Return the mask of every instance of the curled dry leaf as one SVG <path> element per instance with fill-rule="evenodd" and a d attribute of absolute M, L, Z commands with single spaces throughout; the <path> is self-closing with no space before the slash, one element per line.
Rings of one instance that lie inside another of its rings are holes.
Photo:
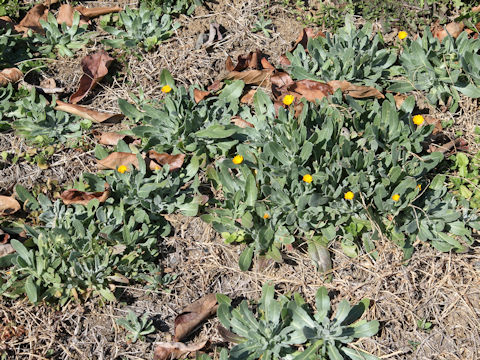
<path fill-rule="evenodd" d="M 0 215 L 10 215 L 16 212 L 21 209 L 21 207 L 17 200 L 14 197 L 10 196 L 4 196 L 0 195 Z"/>
<path fill-rule="evenodd" d="M 207 87 L 207 90 L 211 91 L 215 91 L 214 92 L 219 90 L 223 87 L 224 83 L 222 81 L 218 80 L 217 80 L 212 83 L 212 84 Z"/>
<path fill-rule="evenodd" d="M 3 69 L 0 73 L 0 87 L 4 87 L 5 86 L 9 83 L 17 82 L 19 80 L 23 77 L 23 73 L 18 69 L 16 68 L 5 68 L 7 69 Z"/>
<path fill-rule="evenodd" d="M 187 345 L 183 343 L 179 342 L 161 342 L 157 343 L 154 352 L 154 360 L 158 360 L 177 359 L 189 353 L 198 351 L 202 349 L 206 345 L 207 341 L 202 341 L 204 342 L 200 342 Z"/>
<path fill-rule="evenodd" d="M 6 233 L 1 229 L 0 230 L 0 244 L 6 244 L 9 239 L 10 239 L 10 235 Z"/>
<path fill-rule="evenodd" d="M 79 105 L 66 103 L 59 100 L 57 100 L 55 110 L 63 111 L 72 114 L 79 116 L 83 118 L 88 119 L 95 123 L 101 123 L 106 121 L 113 122 L 119 121 L 124 118 L 124 114 L 116 114 L 104 113 L 89 109 L 83 106 Z"/>
<path fill-rule="evenodd" d="M 379 99 L 383 99 L 384 95 L 380 91 L 373 87 L 366 86 L 362 86 L 354 85 L 347 81 L 343 80 L 335 80 L 327 82 L 329 86 L 330 85 L 333 91 L 340 89 L 344 95 L 348 95 L 354 98 L 360 98 L 375 97 Z"/>
<path fill-rule="evenodd" d="M 139 168 L 138 160 L 136 154 L 123 152 L 113 152 L 105 158 L 101 160 L 97 160 L 97 166 L 99 170 L 106 169 L 118 169 L 119 166 L 123 165 L 131 169 L 132 167 Z"/>
<path fill-rule="evenodd" d="M 236 71 L 231 71 L 226 75 L 225 79 L 230 80 L 234 79 L 235 80 L 243 80 L 246 84 L 261 85 L 265 87 L 269 86 L 269 77 L 273 74 L 273 70 L 269 69 L 262 70 L 258 70 Z"/>
<path fill-rule="evenodd" d="M 250 89 L 245 95 L 244 94 L 240 100 L 241 103 L 248 104 L 252 104 L 253 102 L 253 98 L 256 92 L 256 89 Z"/>
<path fill-rule="evenodd" d="M 253 129 L 254 125 L 253 124 L 243 119 L 239 116 L 233 116 L 231 119 L 231 123 L 241 128 L 252 127 Z"/>
<path fill-rule="evenodd" d="M 100 132 L 102 133 L 97 133 L 93 135 L 97 138 L 99 144 L 115 146 L 121 140 L 128 144 L 140 144 L 141 140 L 127 135 L 116 132 Z"/>
<path fill-rule="evenodd" d="M 433 35 L 441 41 L 450 34 L 453 38 L 457 38 L 461 33 L 465 27 L 463 22 L 453 22 L 448 24 L 443 28 L 437 28 L 437 29 L 433 31 Z"/>
<path fill-rule="evenodd" d="M 210 91 L 203 91 L 198 89 L 194 89 L 194 99 L 197 104 L 201 101 L 206 97 L 210 95 L 211 94 Z"/>
<path fill-rule="evenodd" d="M 157 163 L 161 165 L 165 165 L 168 164 L 169 166 L 169 171 L 173 171 L 182 167 L 184 161 L 185 155 L 186 154 L 180 154 L 172 155 L 164 153 L 159 153 L 153 150 L 149 150 L 147 154 L 148 158 L 155 161 Z"/>
<path fill-rule="evenodd" d="M 403 103 L 408 96 L 404 94 L 397 94 L 393 96 L 394 98 L 397 110 L 399 110 L 401 107 Z"/>
<path fill-rule="evenodd" d="M 104 7 L 88 8 L 84 6 L 77 6 L 73 9 L 77 11 L 78 11 L 84 16 L 88 18 L 91 18 L 108 14 L 122 11 L 124 9 L 121 7 Z"/>
<path fill-rule="evenodd" d="M 105 182 L 105 190 L 102 192 L 88 192 L 80 191 L 76 189 L 70 189 L 63 192 L 60 197 L 65 205 L 74 204 L 80 204 L 86 206 L 91 200 L 96 199 L 101 203 L 105 202 L 108 198 L 110 194 L 110 189 L 109 185 Z"/>
<path fill-rule="evenodd" d="M 432 133 L 433 134 L 435 135 L 441 132 L 442 132 L 443 128 L 442 123 L 440 119 L 429 116 L 426 116 L 425 118 L 425 122 L 419 126 L 429 125 L 433 125 L 434 127 Z"/>
<path fill-rule="evenodd" d="M 185 337 L 203 321 L 213 314 L 215 314 L 218 306 L 215 294 L 208 294 L 186 307 L 180 315 L 175 318 L 175 341 L 179 341 Z"/>
<path fill-rule="evenodd" d="M 304 97 L 309 101 L 314 102 L 318 99 L 319 100 L 326 96 L 333 94 L 333 90 L 330 85 L 322 82 L 311 80 L 301 80 L 295 82 L 288 87 L 288 91 L 294 92 L 298 94 L 302 97 Z"/>
<path fill-rule="evenodd" d="M 56 19 L 58 24 L 67 23 L 65 24 L 70 27 L 74 24 L 73 23 L 74 12 L 79 10 L 73 8 L 70 4 L 64 4 L 62 5 L 61 5 L 58 11 Z M 83 14 L 80 16 L 80 20 L 79 24 L 80 26 L 88 24 L 88 18 L 86 18 Z"/>
<path fill-rule="evenodd" d="M 39 21 L 44 19 L 46 22 L 48 12 L 48 8 L 43 4 L 36 4 L 33 8 L 29 10 L 25 16 L 20 22 L 19 24 L 14 27 L 16 31 L 21 32 L 26 32 L 30 29 L 36 32 L 41 33 L 45 33 Z"/>
<path fill-rule="evenodd" d="M 101 50 L 93 54 L 87 55 L 81 62 L 83 71 L 84 73 L 81 78 L 78 90 L 70 97 L 70 102 L 75 104 L 85 97 L 90 90 L 108 73 L 108 68 L 114 59 L 109 56 L 105 50 Z"/>
<path fill-rule="evenodd" d="M 9 244 L 0 244 L 0 257 L 2 257 L 4 256 L 15 252 L 14 248 Z"/>

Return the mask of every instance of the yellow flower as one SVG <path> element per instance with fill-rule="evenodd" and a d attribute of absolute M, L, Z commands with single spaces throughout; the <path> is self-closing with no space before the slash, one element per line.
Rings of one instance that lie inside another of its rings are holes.
<path fill-rule="evenodd" d="M 421 184 L 418 184 L 417 187 L 419 190 L 420 192 L 422 187 Z"/>
<path fill-rule="evenodd" d="M 349 191 L 344 194 L 344 198 L 347 200 L 353 200 L 354 196 L 354 193 L 350 191 Z"/>
<path fill-rule="evenodd" d="M 303 181 L 307 183 L 311 183 L 313 180 L 312 176 L 309 174 L 307 174 L 303 176 Z"/>
<path fill-rule="evenodd" d="M 159 165 L 155 165 L 154 168 L 155 171 L 157 171 L 161 170 L 161 167 Z"/>
<path fill-rule="evenodd" d="M 396 202 L 400 199 L 400 195 L 399 194 L 395 194 L 392 196 L 392 200 Z"/>
<path fill-rule="evenodd" d="M 413 118 L 413 123 L 418 126 L 422 124 L 423 124 L 424 120 L 424 117 L 421 115 L 415 115 Z"/>
<path fill-rule="evenodd" d="M 173 89 L 168 85 L 166 85 L 162 87 L 161 90 L 164 93 L 168 93 Z"/>
<path fill-rule="evenodd" d="M 270 217 L 271 216 L 267 213 L 266 212 L 263 216 L 264 219 L 269 219 Z"/>
<path fill-rule="evenodd" d="M 285 95 L 285 97 L 283 99 L 283 103 L 288 106 L 292 104 L 294 100 L 295 99 L 293 95 Z"/>
<path fill-rule="evenodd" d="M 398 34 L 398 38 L 401 40 L 403 40 L 408 37 L 408 33 L 405 31 L 400 31 Z"/>
<path fill-rule="evenodd" d="M 238 165 L 242 163 L 244 159 L 242 155 L 236 155 L 232 160 L 232 162 L 237 165 Z"/>
<path fill-rule="evenodd" d="M 120 165 L 117 170 L 119 172 L 123 174 L 124 173 L 129 170 L 128 169 L 125 165 Z"/>

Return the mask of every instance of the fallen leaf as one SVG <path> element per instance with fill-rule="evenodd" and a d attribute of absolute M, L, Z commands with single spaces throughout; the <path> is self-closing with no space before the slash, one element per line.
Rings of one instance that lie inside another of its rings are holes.
<path fill-rule="evenodd" d="M 181 314 L 177 316 L 174 323 L 175 341 L 179 341 L 186 336 L 204 320 L 215 313 L 218 306 L 215 294 L 208 294 L 186 307 Z"/>
<path fill-rule="evenodd" d="M 164 153 L 159 153 L 153 150 L 149 150 L 147 154 L 148 158 L 152 160 L 155 160 L 157 164 L 164 165 L 168 164 L 169 166 L 169 171 L 173 171 L 182 167 L 184 161 L 185 155 L 186 154 L 180 154 L 172 155 Z"/>
<path fill-rule="evenodd" d="M 307 53 L 308 51 L 307 47 L 308 41 L 309 39 L 316 38 L 320 36 L 323 37 L 327 36 L 321 31 L 315 33 L 313 29 L 311 28 L 304 28 L 301 33 L 298 37 L 294 45 L 290 50 L 290 52 L 293 52 L 299 44 L 301 44 Z"/>
<path fill-rule="evenodd" d="M 15 252 L 15 250 L 12 246 L 11 244 L 0 244 L 0 257 L 2 257 L 4 256 Z"/>
<path fill-rule="evenodd" d="M 433 35 L 441 41 L 450 34 L 453 38 L 457 38 L 460 35 L 464 28 L 464 23 L 462 22 L 453 22 L 446 25 L 445 28 L 437 28 L 437 29 L 433 31 Z"/>
<path fill-rule="evenodd" d="M 401 107 L 403 103 L 408 96 L 404 94 L 397 94 L 393 96 L 394 98 L 397 110 L 399 110 Z"/>
<path fill-rule="evenodd" d="M 74 12 L 79 10 L 73 8 L 70 4 L 62 4 L 59 9 L 57 15 L 56 19 L 58 24 L 67 23 L 65 24 L 70 27 L 74 24 L 73 23 Z M 79 24 L 80 26 L 89 24 L 88 23 L 88 18 L 82 15 L 80 18 Z"/>
<path fill-rule="evenodd" d="M 335 80 L 327 82 L 335 92 L 339 87 L 344 95 L 348 95 L 354 98 L 360 98 L 375 97 L 383 100 L 384 96 L 380 91 L 373 87 L 366 86 L 362 86 L 354 85 L 347 81 L 343 80 Z"/>
<path fill-rule="evenodd" d="M 288 86 L 294 83 L 294 82 L 289 74 L 285 72 L 281 71 L 280 71 L 278 72 L 277 72 L 271 76 L 271 81 L 272 85 L 275 85 L 279 87 Z"/>
<path fill-rule="evenodd" d="M 264 57 L 262 58 L 261 59 L 261 64 L 264 69 L 269 69 L 273 70 L 276 68 Z"/>
<path fill-rule="evenodd" d="M 79 116 L 83 118 L 88 119 L 95 123 L 101 123 L 106 121 L 113 122 L 119 121 L 124 118 L 124 114 L 117 114 L 105 113 L 92 110 L 80 105 L 66 103 L 59 100 L 57 100 L 55 110 L 57 110 L 65 112 Z"/>
<path fill-rule="evenodd" d="M 95 138 L 96 137 L 99 144 L 107 145 L 116 146 L 120 140 L 123 140 L 125 143 L 130 144 L 138 144 L 142 141 L 140 139 L 134 138 L 130 136 L 116 132 L 102 132 L 98 134 L 94 134 Z"/>
<path fill-rule="evenodd" d="M 442 145 L 436 144 L 430 144 L 428 150 L 428 152 L 440 152 L 446 154 L 449 156 L 459 151 L 463 151 L 468 152 L 468 145 L 467 141 L 461 138 L 457 138 L 459 139 L 452 140 Z M 447 155 L 444 156 L 447 157 Z"/>
<path fill-rule="evenodd" d="M 189 345 L 179 342 L 161 342 L 157 343 L 154 352 L 154 360 L 158 360 L 177 359 L 189 353 L 198 351 L 202 349 L 206 345 L 207 341 L 195 343 Z"/>
<path fill-rule="evenodd" d="M 0 230 L 0 244 L 6 244 L 9 239 L 10 239 L 10 235 L 6 233 L 1 229 Z"/>
<path fill-rule="evenodd" d="M 245 82 L 245 84 L 249 84 L 258 85 L 268 86 L 269 82 L 269 79 L 274 70 L 266 69 L 264 70 L 258 70 L 236 71 L 232 71 L 226 75 L 225 79 L 230 80 L 234 79 L 235 80 L 241 80 Z"/>
<path fill-rule="evenodd" d="M 197 104 L 206 97 L 210 95 L 211 94 L 210 91 L 203 91 L 198 89 L 194 89 L 194 99 Z"/>
<path fill-rule="evenodd" d="M 297 93 L 302 97 L 304 97 L 309 101 L 314 102 L 318 99 L 319 100 L 326 96 L 333 94 L 333 91 L 331 86 L 325 83 L 317 81 L 311 80 L 301 80 L 293 83 L 292 85 L 288 86 L 288 90 Z"/>
<path fill-rule="evenodd" d="M 0 29 L 12 29 L 14 28 L 14 24 L 10 17 L 6 16 L 1 16 L 0 19 Z"/>
<path fill-rule="evenodd" d="M 212 83 L 212 84 L 207 87 L 207 90 L 211 91 L 215 91 L 214 92 L 219 90 L 223 87 L 224 83 L 222 81 L 218 80 L 217 80 Z"/>
<path fill-rule="evenodd" d="M 248 104 L 252 104 L 254 95 L 255 95 L 256 91 L 256 89 L 250 89 L 245 95 L 244 94 L 240 100 L 241 103 Z"/>
<path fill-rule="evenodd" d="M 10 215 L 16 212 L 21 209 L 21 207 L 17 200 L 14 197 L 10 196 L 4 196 L 0 195 L 0 215 Z"/>
<path fill-rule="evenodd" d="M 278 60 L 278 63 L 283 66 L 286 67 L 290 66 L 291 64 L 290 60 L 284 55 L 281 55 Z"/>
<path fill-rule="evenodd" d="M 76 104 L 77 103 L 86 96 L 89 91 L 108 73 L 108 68 L 114 59 L 109 56 L 106 51 L 101 50 L 93 54 L 87 55 L 81 62 L 83 71 L 84 73 L 81 78 L 78 90 L 70 97 L 70 103 Z"/>
<path fill-rule="evenodd" d="M 47 15 L 48 11 L 47 7 L 43 4 L 37 4 L 29 10 L 25 16 L 18 25 L 15 25 L 15 30 L 19 32 L 26 32 L 30 29 L 36 32 L 41 33 L 45 33 L 39 21 L 42 20 L 47 20 Z"/>
<path fill-rule="evenodd" d="M 241 128 L 252 127 L 253 129 L 254 125 L 253 124 L 243 119 L 239 116 L 233 116 L 231 119 L 231 123 Z"/>
<path fill-rule="evenodd" d="M 442 123 L 440 119 L 429 116 L 426 116 L 425 118 L 425 122 L 421 125 L 419 126 L 430 125 L 434 125 L 434 127 L 432 133 L 433 135 L 440 133 L 443 129 Z"/>
<path fill-rule="evenodd" d="M 70 189 L 63 192 L 60 197 L 65 205 L 74 204 L 80 204 L 86 206 L 91 200 L 96 199 L 101 203 L 105 202 L 108 198 L 110 194 L 110 189 L 108 185 L 109 184 L 105 184 L 105 190 L 102 192 L 88 192 L 80 191 L 76 189 Z"/>
<path fill-rule="evenodd" d="M 9 83 L 17 82 L 19 80 L 23 77 L 23 74 L 19 69 L 15 68 L 4 68 L 0 73 L 0 87 L 4 87 L 5 86 Z"/>
<path fill-rule="evenodd" d="M 77 11 L 78 11 L 84 16 L 88 18 L 91 18 L 113 13 L 119 12 L 123 10 L 123 8 L 118 6 L 114 7 L 105 7 L 87 8 L 83 6 L 77 6 L 73 9 Z"/>
<path fill-rule="evenodd" d="M 128 167 L 132 170 L 132 166 L 136 168 L 140 167 L 139 166 L 138 161 L 136 154 L 123 152 L 113 152 L 105 158 L 101 160 L 97 160 L 97 166 L 99 170 L 106 169 L 118 169 L 119 166 L 123 165 Z"/>

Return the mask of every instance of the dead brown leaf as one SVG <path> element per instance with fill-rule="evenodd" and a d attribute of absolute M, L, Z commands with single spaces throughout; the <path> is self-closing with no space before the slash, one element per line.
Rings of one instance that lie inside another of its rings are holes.
<path fill-rule="evenodd" d="M 26 32 L 30 29 L 36 32 L 41 33 L 45 33 L 39 21 L 42 20 L 46 20 L 48 11 L 47 7 L 43 4 L 37 4 L 29 10 L 25 16 L 18 25 L 15 25 L 15 30 L 19 32 Z"/>
<path fill-rule="evenodd" d="M 132 166 L 136 168 L 140 167 L 139 166 L 138 161 L 136 154 L 123 152 L 113 152 L 105 158 L 101 160 L 97 160 L 97 166 L 99 170 L 106 169 L 118 169 L 119 166 L 124 165 L 131 170 Z"/>
<path fill-rule="evenodd" d="M 13 29 L 14 27 L 13 21 L 12 21 L 10 17 L 6 16 L 1 16 L 0 19 L 0 29 Z"/>
<path fill-rule="evenodd" d="M 57 100 L 55 110 L 63 111 L 72 114 L 79 116 L 83 118 L 88 119 L 95 123 L 101 123 L 106 121 L 113 122 L 120 121 L 124 118 L 124 114 L 116 114 L 104 113 L 89 109 L 83 106 L 79 105 L 66 103 L 59 100 Z"/>
<path fill-rule="evenodd" d="M 231 119 L 231 123 L 241 128 L 252 127 L 253 129 L 254 125 L 253 124 L 243 119 L 239 116 L 233 116 Z"/>
<path fill-rule="evenodd" d="M 108 68 L 114 59 L 109 56 L 105 50 L 101 50 L 93 54 L 87 55 L 82 61 L 82 68 L 84 73 L 81 78 L 78 90 L 70 97 L 70 103 L 76 104 L 87 95 L 90 90 L 108 73 Z"/>
<path fill-rule="evenodd" d="M 207 87 L 207 90 L 211 91 L 215 91 L 214 92 L 219 90 L 223 87 L 224 83 L 219 80 L 217 80 L 212 83 L 212 84 Z"/>
<path fill-rule="evenodd" d="M 206 97 L 210 95 L 211 94 L 210 91 L 205 91 L 197 89 L 194 89 L 194 99 L 197 104 L 201 101 Z"/>
<path fill-rule="evenodd" d="M 319 100 L 326 96 L 333 94 L 332 87 L 328 84 L 322 82 L 311 80 L 301 80 L 295 82 L 288 87 L 288 91 L 294 92 L 300 95 L 300 97 L 305 97 L 309 101 L 314 102 L 318 99 Z"/>
<path fill-rule="evenodd" d="M 404 94 L 397 94 L 393 96 L 395 101 L 397 110 L 400 109 L 403 103 L 408 96 Z"/>
<path fill-rule="evenodd" d="M 15 250 L 12 246 L 11 244 L 0 244 L 0 258 L 4 256 L 15 252 Z"/>
<path fill-rule="evenodd" d="M 301 33 L 298 37 L 295 43 L 295 44 L 289 52 L 293 52 L 300 43 L 305 49 L 307 53 L 308 51 L 307 47 L 308 41 L 309 39 L 316 38 L 320 36 L 323 37 L 327 36 L 321 31 L 315 33 L 313 29 L 311 28 L 304 28 Z"/>
<path fill-rule="evenodd" d="M 67 23 L 65 24 L 70 27 L 74 24 L 73 23 L 74 12 L 79 10 L 73 8 L 70 4 L 62 4 L 59 9 L 57 15 L 56 19 L 58 24 Z M 82 14 L 80 18 L 79 26 L 85 25 L 89 23 L 87 18 Z"/>
<path fill-rule="evenodd" d="M 175 318 L 175 341 L 179 341 L 186 336 L 204 320 L 215 313 L 218 306 L 215 294 L 208 294 L 186 307 L 180 315 Z"/>
<path fill-rule="evenodd" d="M 99 144 L 115 146 L 121 140 L 125 141 L 125 143 L 129 144 L 133 143 L 134 144 L 138 144 L 140 143 L 140 139 L 134 138 L 130 136 L 116 132 L 102 132 L 94 135 L 97 139 Z"/>
<path fill-rule="evenodd" d="M 152 160 L 155 160 L 155 162 L 161 165 L 165 165 L 168 164 L 169 166 L 169 171 L 173 171 L 182 167 L 184 161 L 185 155 L 186 154 L 180 154 L 172 155 L 164 153 L 159 153 L 153 150 L 149 150 L 147 154 L 148 158 Z"/>
<path fill-rule="evenodd" d="M 21 207 L 17 200 L 12 196 L 6 196 L 0 195 L 0 215 L 10 215 L 16 212 L 21 209 Z"/>
<path fill-rule="evenodd" d="M 343 80 L 335 80 L 327 82 L 335 92 L 339 87 L 344 95 L 348 95 L 354 98 L 360 98 L 375 97 L 381 99 L 385 97 L 380 91 L 375 88 L 366 86 L 362 86 L 354 85 L 347 81 Z"/>
<path fill-rule="evenodd" d="M 437 29 L 433 31 L 433 35 L 441 41 L 450 34 L 453 38 L 457 38 L 461 33 L 465 27 L 463 22 L 453 22 L 448 24 L 443 28 L 437 28 Z"/>
<path fill-rule="evenodd" d="M 234 79 L 237 80 L 241 80 L 245 82 L 245 84 L 257 85 L 261 85 L 265 87 L 269 85 L 269 79 L 274 70 L 266 69 L 264 70 L 258 70 L 236 71 L 232 71 L 226 75 L 225 79 L 230 80 Z"/>
<path fill-rule="evenodd" d="M 80 204 L 86 206 L 91 200 L 96 199 L 101 203 L 105 202 L 108 198 L 110 194 L 110 189 L 109 185 L 105 182 L 105 190 L 102 192 L 88 192 L 80 191 L 76 189 L 70 189 L 63 192 L 60 197 L 65 205 L 74 204 Z"/>
<path fill-rule="evenodd" d="M 7 86 L 9 82 L 10 83 L 16 82 L 22 78 L 23 74 L 19 69 L 15 68 L 4 68 L 0 73 L 0 87 L 2 87 Z"/>
<path fill-rule="evenodd" d="M 252 104 L 254 95 L 255 95 L 256 91 L 256 89 L 250 89 L 245 95 L 244 94 L 240 100 L 241 103 L 248 104 Z"/>
<path fill-rule="evenodd" d="M 77 6 L 73 9 L 77 11 L 78 11 L 84 16 L 88 18 L 91 18 L 108 14 L 122 11 L 124 9 L 121 7 L 105 7 L 87 8 L 83 6 Z"/>
<path fill-rule="evenodd" d="M 434 135 L 439 133 L 442 132 L 443 128 L 441 120 L 437 118 L 435 118 L 431 116 L 426 116 L 425 118 L 425 122 L 421 125 L 419 126 L 430 125 L 434 125 L 434 127 L 432 133 Z"/>
<path fill-rule="evenodd" d="M 179 342 L 161 342 L 157 343 L 154 352 L 154 360 L 158 360 L 177 359 L 189 353 L 198 351 L 202 349 L 206 345 L 207 341 L 195 343 L 189 345 Z"/>

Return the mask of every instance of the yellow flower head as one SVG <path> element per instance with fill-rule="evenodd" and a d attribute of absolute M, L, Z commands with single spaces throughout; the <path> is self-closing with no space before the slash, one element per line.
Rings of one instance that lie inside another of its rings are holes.
<path fill-rule="evenodd" d="M 399 194 L 395 194 L 392 196 L 392 200 L 396 202 L 400 199 L 400 195 Z"/>
<path fill-rule="evenodd" d="M 117 170 L 118 172 L 123 174 L 124 173 L 129 170 L 128 169 L 125 165 L 120 165 Z"/>
<path fill-rule="evenodd" d="M 418 184 L 417 187 L 419 190 L 420 192 L 422 188 L 421 184 Z"/>
<path fill-rule="evenodd" d="M 398 38 L 401 40 L 403 40 L 408 37 L 408 33 L 405 31 L 400 31 L 398 34 Z"/>
<path fill-rule="evenodd" d="M 347 200 L 353 200 L 354 196 L 354 193 L 350 191 L 349 191 L 344 194 L 344 198 Z"/>
<path fill-rule="evenodd" d="M 421 115 L 415 115 L 412 120 L 413 120 L 413 123 L 418 126 L 423 124 L 424 120 L 424 117 Z"/>
<path fill-rule="evenodd" d="M 242 155 L 236 155 L 232 160 L 232 162 L 237 165 L 238 165 L 242 163 L 244 159 Z"/>
<path fill-rule="evenodd" d="M 157 171 L 161 170 L 161 167 L 159 165 L 155 165 L 154 168 L 155 171 Z"/>
<path fill-rule="evenodd" d="M 307 183 L 311 183 L 313 180 L 312 176 L 309 174 L 307 174 L 303 176 L 303 181 Z"/>
<path fill-rule="evenodd" d="M 292 104 L 294 100 L 295 99 L 293 95 L 285 95 L 285 97 L 283 99 L 283 103 L 288 106 Z"/>
<path fill-rule="evenodd" d="M 271 216 L 267 213 L 266 212 L 263 216 L 264 219 L 269 219 L 270 217 Z"/>
<path fill-rule="evenodd" d="M 173 89 L 168 85 L 166 85 L 162 87 L 161 90 L 164 93 L 168 93 Z"/>

